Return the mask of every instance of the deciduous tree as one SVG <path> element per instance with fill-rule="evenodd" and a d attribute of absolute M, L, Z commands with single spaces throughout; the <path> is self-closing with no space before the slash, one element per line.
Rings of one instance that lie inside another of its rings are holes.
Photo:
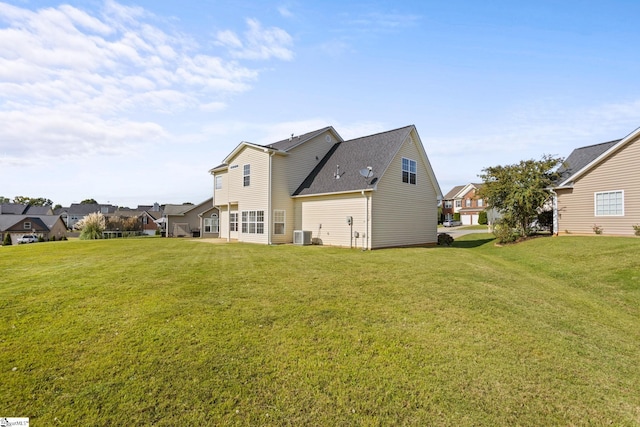
<path fill-rule="evenodd" d="M 544 154 L 541 160 L 524 160 L 512 165 L 487 167 L 483 169 L 483 173 L 479 175 L 483 180 L 484 184 L 479 191 L 479 196 L 487 201 L 489 206 L 498 210 L 502 216 L 501 222 L 504 227 L 516 230 L 523 235 L 529 235 L 531 230 L 531 224 L 537 217 L 539 210 L 550 197 L 549 186 L 558 178 L 557 167 L 562 163 L 563 159 Z"/>

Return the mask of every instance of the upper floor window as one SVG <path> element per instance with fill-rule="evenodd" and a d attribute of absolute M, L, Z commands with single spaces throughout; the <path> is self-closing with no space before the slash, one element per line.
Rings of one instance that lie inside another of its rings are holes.
<path fill-rule="evenodd" d="M 478 199 L 477 202 L 477 206 L 479 207 L 483 207 L 484 204 L 483 199 Z"/>
<path fill-rule="evenodd" d="M 453 206 L 452 201 L 450 200 L 446 200 L 445 203 L 445 208 L 452 208 Z"/>
<path fill-rule="evenodd" d="M 594 194 L 595 204 L 595 216 L 624 216 L 624 194 L 622 190 L 618 191 L 602 192 L 598 192 Z"/>
<path fill-rule="evenodd" d="M 417 165 L 415 160 L 408 159 L 406 158 L 402 158 L 402 182 L 412 184 L 416 184 L 416 179 Z"/>
<path fill-rule="evenodd" d="M 472 200 L 470 199 L 465 199 L 465 207 L 471 207 L 472 205 Z"/>
<path fill-rule="evenodd" d="M 455 201 L 455 204 L 456 208 L 461 208 L 462 206 L 462 201 L 459 199 Z"/>
<path fill-rule="evenodd" d="M 251 171 L 250 164 L 245 164 L 243 167 L 243 186 L 245 187 L 250 186 L 250 177 Z"/>
<path fill-rule="evenodd" d="M 222 176 L 215 176 L 215 189 L 217 190 L 222 189 Z"/>

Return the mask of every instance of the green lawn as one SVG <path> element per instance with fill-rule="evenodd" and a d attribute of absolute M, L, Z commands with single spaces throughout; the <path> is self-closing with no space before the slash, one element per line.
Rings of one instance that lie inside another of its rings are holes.
<path fill-rule="evenodd" d="M 496 247 L 488 234 L 475 234 L 458 239 L 453 247 L 394 249 L 369 252 L 335 248 L 230 244 L 216 245 L 188 240 L 151 238 L 41 243 L 0 248 L 0 417 L 30 417 L 31 426 L 80 425 L 463 425 L 640 425 L 640 238 L 583 237 L 539 238 L 513 246 Z"/>

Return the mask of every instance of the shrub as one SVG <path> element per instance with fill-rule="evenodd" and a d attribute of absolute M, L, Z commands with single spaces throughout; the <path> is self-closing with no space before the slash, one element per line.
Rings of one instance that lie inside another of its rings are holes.
<path fill-rule="evenodd" d="M 499 221 L 494 228 L 493 233 L 496 237 L 497 241 L 501 244 L 514 242 L 518 238 L 518 234 L 515 233 L 513 227 L 507 223 L 503 221 Z"/>
<path fill-rule="evenodd" d="M 457 212 L 453 214 L 453 220 L 458 221 L 460 221 L 460 214 L 461 213 Z"/>
<path fill-rule="evenodd" d="M 106 227 L 106 223 L 104 215 L 100 213 L 92 213 L 87 215 L 80 220 L 76 223 L 75 228 L 81 230 L 79 238 L 82 240 L 98 239 L 102 239 L 102 233 Z"/>
<path fill-rule="evenodd" d="M 10 233 L 5 233 L 5 235 L 3 241 L 3 245 L 6 246 L 12 245 L 12 242 Z"/>
<path fill-rule="evenodd" d="M 438 235 L 437 244 L 441 246 L 450 246 L 453 244 L 454 240 L 452 236 L 446 233 L 441 233 L 439 234 Z"/>
<path fill-rule="evenodd" d="M 595 234 L 599 235 L 602 234 L 603 230 L 604 229 L 600 226 L 596 224 L 594 224 L 592 228 Z"/>
<path fill-rule="evenodd" d="M 547 230 L 551 230 L 553 226 L 553 211 L 544 211 L 539 213 L 537 218 L 538 220 L 538 225 L 543 229 Z"/>
<path fill-rule="evenodd" d="M 488 220 L 486 211 L 482 211 L 479 213 L 478 220 L 478 224 L 481 225 L 486 225 L 488 224 Z"/>
<path fill-rule="evenodd" d="M 634 230 L 636 236 L 640 236 L 640 225 L 634 225 L 632 226 Z"/>

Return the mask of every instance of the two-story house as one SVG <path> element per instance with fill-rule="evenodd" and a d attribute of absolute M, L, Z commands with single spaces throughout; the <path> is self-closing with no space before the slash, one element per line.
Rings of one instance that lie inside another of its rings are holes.
<path fill-rule="evenodd" d="M 454 214 L 459 214 L 459 219 L 463 225 L 477 225 L 480 212 L 486 211 L 487 207 L 484 200 L 476 194 L 483 185 L 478 183 L 468 183 L 470 184 L 455 186 L 445 195 L 443 201 L 443 215 L 445 221 L 454 219 L 457 216 Z"/>
<path fill-rule="evenodd" d="M 437 204 L 442 194 L 415 126 L 411 125 L 390 131 L 346 141 L 331 126 L 266 145 L 242 142 L 224 160 L 222 164 L 210 170 L 214 180 L 214 206 L 218 208 L 220 217 L 220 237 L 230 240 L 268 244 L 291 243 L 299 238 L 308 243 L 307 235 L 315 243 L 320 244 L 368 249 L 397 246 L 435 244 L 437 240 Z"/>

